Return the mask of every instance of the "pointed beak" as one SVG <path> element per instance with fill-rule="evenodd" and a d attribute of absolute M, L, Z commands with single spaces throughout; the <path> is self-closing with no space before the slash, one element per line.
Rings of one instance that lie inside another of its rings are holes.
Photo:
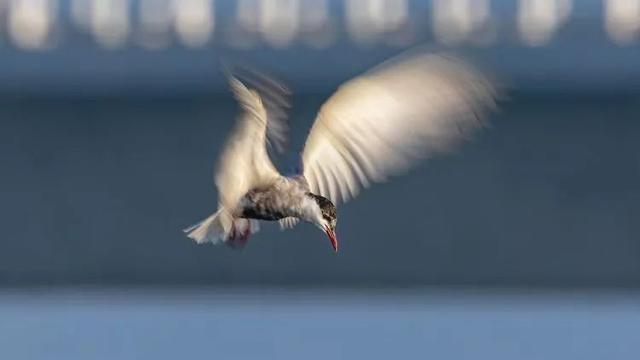
<path fill-rule="evenodd" d="M 325 232 L 329 238 L 331 242 L 331 244 L 335 252 L 338 252 L 338 243 L 335 232 L 334 230 L 329 228 L 330 227 L 325 227 Z"/>

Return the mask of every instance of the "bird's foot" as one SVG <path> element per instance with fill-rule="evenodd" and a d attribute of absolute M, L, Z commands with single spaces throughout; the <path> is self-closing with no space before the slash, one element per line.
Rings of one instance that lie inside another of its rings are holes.
<path fill-rule="evenodd" d="M 245 219 L 238 219 L 232 228 L 227 244 L 228 243 L 230 247 L 242 249 L 246 245 L 251 234 L 251 224 L 249 220 Z M 246 222 L 246 226 L 242 226 L 242 222 Z"/>

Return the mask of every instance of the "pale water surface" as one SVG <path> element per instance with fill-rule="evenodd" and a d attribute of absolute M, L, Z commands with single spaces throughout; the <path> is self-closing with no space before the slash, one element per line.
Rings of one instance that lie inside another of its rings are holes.
<path fill-rule="evenodd" d="M 296 291 L 254 290 L 246 291 L 228 290 L 206 291 L 187 289 L 166 289 L 162 290 L 36 290 L 4 291 L 0 297 L 0 359 L 185 359 L 196 358 L 219 359 L 438 359 L 633 359 L 640 355 L 640 297 L 638 293 L 556 293 L 444 291 L 381 291 L 343 292 L 332 290 Z"/>

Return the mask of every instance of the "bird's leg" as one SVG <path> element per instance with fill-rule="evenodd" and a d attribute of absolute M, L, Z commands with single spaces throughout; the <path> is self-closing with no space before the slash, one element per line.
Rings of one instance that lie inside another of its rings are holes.
<path fill-rule="evenodd" d="M 236 219 L 232 228 L 231 234 L 229 238 L 229 242 L 228 242 L 231 247 L 238 248 L 242 248 L 247 244 L 249 236 L 251 235 L 251 225 L 250 220 L 246 219 Z M 241 230 L 236 230 L 236 226 L 240 227 L 242 221 L 246 221 L 247 226 Z"/>
<path fill-rule="evenodd" d="M 245 246 L 248 241 L 249 237 L 251 234 L 251 224 L 250 220 L 246 219 L 245 220 L 247 224 L 246 228 L 241 232 L 239 241 L 241 242 L 241 246 Z"/>
<path fill-rule="evenodd" d="M 230 232 L 228 240 L 231 242 L 235 241 L 236 235 L 235 223 L 233 223 L 231 228 L 231 232 Z"/>

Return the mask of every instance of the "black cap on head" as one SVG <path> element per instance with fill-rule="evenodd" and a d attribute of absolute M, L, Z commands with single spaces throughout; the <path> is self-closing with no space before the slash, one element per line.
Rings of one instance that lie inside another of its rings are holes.
<path fill-rule="evenodd" d="M 315 200 L 321 210 L 322 216 L 324 221 L 326 221 L 326 224 L 316 224 L 323 229 L 329 238 L 334 251 L 338 252 L 338 241 L 335 233 L 335 229 L 337 221 L 337 214 L 335 205 L 328 199 L 322 196 L 316 195 L 311 193 L 307 193 L 307 195 Z"/>
<path fill-rule="evenodd" d="M 322 212 L 322 215 L 324 219 L 330 222 L 336 219 L 337 213 L 335 205 L 328 199 L 322 196 L 313 194 L 312 193 L 308 193 L 309 196 L 313 197 L 316 202 L 319 206 Z"/>

